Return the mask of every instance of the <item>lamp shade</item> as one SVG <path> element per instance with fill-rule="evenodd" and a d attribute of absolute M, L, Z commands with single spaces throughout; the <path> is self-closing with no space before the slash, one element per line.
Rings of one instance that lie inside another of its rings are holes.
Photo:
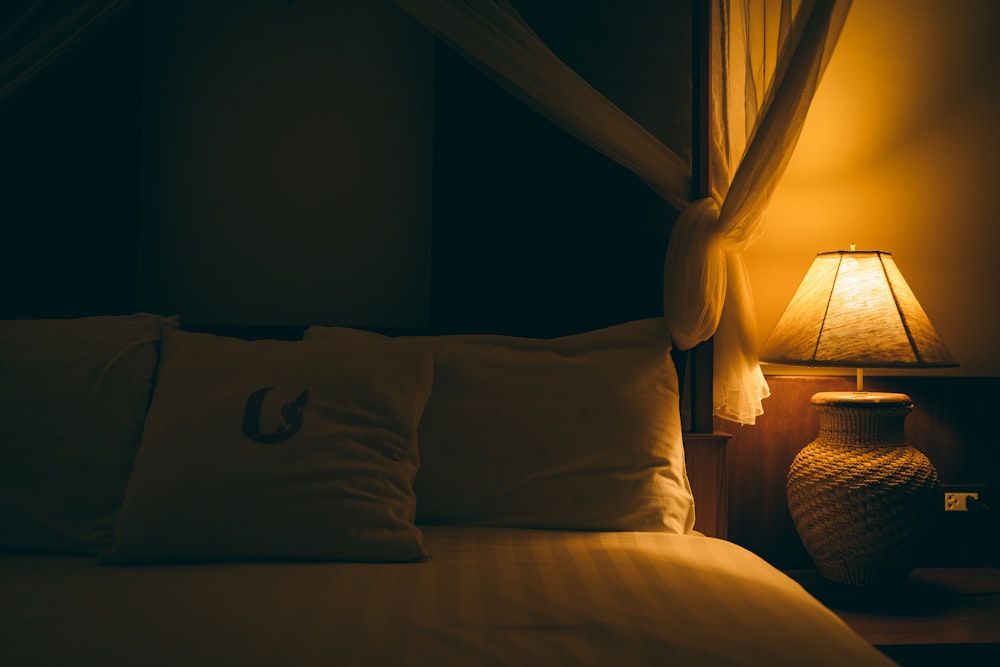
<path fill-rule="evenodd" d="M 883 368 L 918 368 L 958 366 L 947 349 L 893 261 L 891 252 L 855 250 L 819 253 L 761 351 L 760 359 L 767 362 L 793 365 Z"/>

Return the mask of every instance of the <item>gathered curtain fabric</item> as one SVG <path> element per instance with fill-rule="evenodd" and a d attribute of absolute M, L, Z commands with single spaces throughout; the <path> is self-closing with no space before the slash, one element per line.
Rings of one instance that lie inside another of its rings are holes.
<path fill-rule="evenodd" d="M 0 9 L 0 105 L 12 96 L 24 85 L 97 31 L 123 10 L 135 4 L 136 0 L 20 0 L 11 0 Z"/>
<path fill-rule="evenodd" d="M 501 85 L 562 128 L 637 175 L 681 212 L 675 223 L 664 264 L 664 313 L 674 345 L 685 350 L 714 336 L 713 414 L 736 423 L 753 424 L 770 392 L 758 362 L 755 310 L 742 252 L 761 234 L 770 197 L 791 157 L 811 101 L 847 15 L 851 0 L 712 0 L 708 197 L 694 198 L 690 165 L 587 83 L 553 53 L 506 0 L 395 0 L 397 4 Z"/>

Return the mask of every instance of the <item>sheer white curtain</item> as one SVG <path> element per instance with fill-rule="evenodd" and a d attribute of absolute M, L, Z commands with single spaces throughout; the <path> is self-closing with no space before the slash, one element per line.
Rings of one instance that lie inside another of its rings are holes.
<path fill-rule="evenodd" d="M 137 0 L 22 0 L 21 2 L 7 1 L 0 13 L 0 103 L 4 102 L 25 84 L 123 10 L 134 4 Z"/>
<path fill-rule="evenodd" d="M 716 317 L 714 400 L 715 414 L 738 423 L 753 423 L 769 391 L 757 360 L 757 326 L 751 291 L 742 253 L 763 231 L 766 211 L 771 196 L 790 159 L 822 73 L 832 53 L 850 5 L 850 0 L 755 1 L 751 0 L 713 0 L 712 104 L 710 142 L 710 189 L 712 202 L 722 202 L 717 213 L 692 221 L 682 213 L 678 226 L 709 226 L 697 236 L 695 245 L 668 248 L 667 268 L 682 272 L 675 279 L 705 274 L 708 279 L 706 296 L 714 300 L 724 290 L 723 306 Z M 709 328 L 702 328 L 695 337 L 697 342 L 710 336 Z M 706 258 L 710 268 L 696 267 L 700 258 Z M 709 242 L 700 249 L 696 244 L 706 238 Z"/>
<path fill-rule="evenodd" d="M 739 423 L 753 424 L 769 391 L 757 362 L 756 322 L 742 253 L 760 234 L 769 197 L 789 160 L 818 80 L 829 58 L 850 5 L 850 0 L 713 0 L 712 108 L 710 197 L 692 202 L 690 166 L 584 81 L 553 54 L 506 0 L 395 0 L 399 6 L 545 116 L 602 153 L 631 170 L 682 211 L 669 244 L 664 273 L 664 313 L 675 345 L 684 350 L 715 335 L 714 414 Z"/>
<path fill-rule="evenodd" d="M 691 176 L 688 162 L 660 142 L 645 129 L 596 90 L 556 56 L 506 0 L 396 0 L 397 4 L 485 73 L 538 112 L 586 143 L 635 173 L 675 207 L 682 208 L 690 198 Z"/>

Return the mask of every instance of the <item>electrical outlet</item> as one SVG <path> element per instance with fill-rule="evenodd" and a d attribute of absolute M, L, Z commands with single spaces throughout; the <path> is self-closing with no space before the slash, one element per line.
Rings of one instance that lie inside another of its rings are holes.
<path fill-rule="evenodd" d="M 939 489 L 943 496 L 943 510 L 947 513 L 965 512 L 972 513 L 978 513 L 988 509 L 988 505 L 991 501 L 988 484 L 973 483 L 971 484 L 942 484 Z"/>
<path fill-rule="evenodd" d="M 933 502 L 937 509 L 932 520 L 928 524 L 922 549 L 921 565 L 925 567 L 976 567 L 995 566 L 1000 555 L 1000 535 L 997 531 L 997 518 L 991 507 L 995 501 L 994 484 L 983 482 L 962 483 L 946 482 L 941 484 Z"/>
<path fill-rule="evenodd" d="M 979 493 L 968 491 L 953 491 L 944 493 L 944 507 L 945 511 L 954 512 L 965 512 L 969 511 L 968 500 L 979 501 Z"/>

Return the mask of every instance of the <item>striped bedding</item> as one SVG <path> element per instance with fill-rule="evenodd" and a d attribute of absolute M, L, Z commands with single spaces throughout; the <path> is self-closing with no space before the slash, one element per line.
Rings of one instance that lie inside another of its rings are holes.
<path fill-rule="evenodd" d="M 97 566 L 91 558 L 62 557 L 0 558 L 0 665 L 202 666 L 241 665 L 670 665 L 863 666 L 892 664 L 787 577 L 744 549 L 724 541 L 696 535 L 621 532 L 613 533 L 450 527 L 424 528 L 430 561 L 410 564 L 291 564 L 253 563 L 117 568 Z"/>

